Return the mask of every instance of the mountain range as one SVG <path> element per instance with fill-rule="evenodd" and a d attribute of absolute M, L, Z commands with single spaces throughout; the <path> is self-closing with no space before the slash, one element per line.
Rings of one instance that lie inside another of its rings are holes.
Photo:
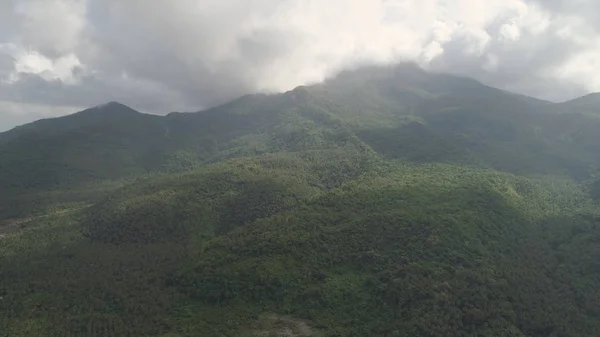
<path fill-rule="evenodd" d="M 193 113 L 173 113 L 163 116 L 143 114 L 115 101 L 63 117 L 36 121 L 0 134 L 0 336 L 532 336 L 597 336 L 600 332 L 600 208 L 600 94 L 593 94 L 563 103 L 552 103 L 493 88 L 468 78 L 429 72 L 411 64 L 384 67 L 366 67 L 345 71 L 319 84 L 298 87 L 286 93 L 246 95 L 224 105 Z"/>

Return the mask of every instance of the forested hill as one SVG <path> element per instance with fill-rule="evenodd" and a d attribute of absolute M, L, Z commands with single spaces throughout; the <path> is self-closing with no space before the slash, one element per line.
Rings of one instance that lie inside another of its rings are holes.
<path fill-rule="evenodd" d="M 31 123 L 0 134 L 0 189 L 13 191 L 42 190 L 126 177 L 152 172 L 169 172 L 186 170 L 205 163 L 236 157 L 302 149 L 328 147 L 337 133 L 352 134 L 386 157 L 422 162 L 449 162 L 473 165 L 522 174 L 569 174 L 578 179 L 585 179 L 596 169 L 600 138 L 597 132 L 600 105 L 593 95 L 562 104 L 552 104 L 491 88 L 473 80 L 444 74 L 428 73 L 413 65 L 404 65 L 393 68 L 367 68 L 344 72 L 323 84 L 299 88 L 281 95 L 251 95 L 212 109 L 195 113 L 174 113 L 163 117 L 139 113 L 121 104 L 111 103 L 64 117 Z"/>
<path fill-rule="evenodd" d="M 409 63 L 393 67 L 369 67 L 346 71 L 322 83 L 272 95 L 248 95 L 221 106 L 194 113 L 174 113 L 164 116 L 147 115 L 113 102 L 64 117 L 33 122 L 0 135 L 0 336 L 553 336 L 600 336 L 600 249 L 596 246 L 600 239 L 600 102 L 595 94 L 564 103 L 550 103 L 489 87 L 471 79 L 428 72 Z"/>

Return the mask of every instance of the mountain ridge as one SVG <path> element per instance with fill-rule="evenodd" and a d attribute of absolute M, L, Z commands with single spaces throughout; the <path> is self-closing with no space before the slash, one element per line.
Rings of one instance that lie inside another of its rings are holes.
<path fill-rule="evenodd" d="M 563 102 L 556 103 L 492 87 L 474 79 L 468 77 L 445 73 L 429 72 L 415 64 L 407 63 L 403 63 L 396 66 L 376 66 L 360 67 L 356 69 L 342 71 L 320 83 L 309 85 L 300 85 L 288 91 L 277 94 L 266 94 L 260 93 L 243 95 L 228 102 L 217 106 L 201 110 L 190 112 L 172 112 L 162 115 L 151 114 L 138 111 L 121 102 L 111 101 L 96 105 L 92 107 L 63 116 L 40 119 L 35 121 L 17 126 L 15 128 L 45 120 L 53 120 L 78 114 L 94 111 L 113 111 L 117 109 L 130 110 L 137 113 L 152 116 L 167 116 L 171 114 L 187 114 L 200 113 L 231 104 L 235 102 L 253 97 L 265 97 L 290 94 L 299 90 L 308 89 L 318 87 L 327 86 L 339 80 L 344 80 L 345 77 L 359 75 L 363 71 L 375 71 L 383 73 L 386 77 L 393 76 L 394 70 L 401 69 L 416 69 L 420 74 L 434 75 L 440 75 L 446 78 L 453 79 L 457 79 L 466 83 L 471 83 L 484 89 L 503 93 L 518 97 L 541 104 L 549 104 L 554 105 L 572 102 L 588 98 L 600 97 L 600 93 L 592 93 Z M 0 132 L 1 134 L 13 131 L 11 130 Z"/>
<path fill-rule="evenodd" d="M 600 248 L 600 119 L 574 104 L 562 112 L 554 105 L 491 88 L 474 81 L 403 67 L 360 69 L 319 85 L 301 86 L 280 95 L 247 95 L 226 104 L 194 113 L 172 113 L 166 116 L 145 115 L 116 102 L 52 120 L 35 122 L 0 137 L 0 337 L 27 336 L 216 336 L 247 337 L 270 336 L 431 336 L 597 337 L 600 326 Z"/>
<path fill-rule="evenodd" d="M 541 148 L 549 160 L 568 160 L 572 146 L 584 150 L 574 162 L 573 174 L 580 175 L 596 164 L 591 157 L 595 148 L 592 127 L 598 123 L 584 116 L 574 117 L 570 127 L 561 131 L 560 118 L 551 115 L 559 106 L 486 86 L 475 80 L 451 75 L 430 73 L 413 65 L 405 64 L 394 67 L 368 67 L 344 72 L 320 84 L 298 87 L 282 94 L 264 94 L 246 95 L 223 105 L 193 113 L 174 113 L 164 116 L 144 114 L 118 102 L 110 102 L 67 116 L 37 121 L 0 134 L 0 168 L 14 165 L 14 160 L 21 161 L 22 169 L 9 174 L 11 178 L 27 173 L 21 180 L 31 187 L 50 188 L 67 180 L 77 183 L 92 179 L 116 179 L 138 174 L 189 168 L 200 164 L 233 157 L 279 151 L 278 138 L 294 138 L 296 142 L 314 142 L 296 146 L 323 147 L 330 141 L 322 132 L 332 135 L 343 131 L 355 134 L 370 146 L 374 144 L 387 155 L 412 160 L 445 161 L 441 153 L 454 147 L 473 164 L 505 170 L 496 159 L 484 158 L 495 152 L 503 158 L 511 153 L 503 147 L 512 146 L 508 141 L 532 144 L 525 152 Z M 399 139 L 424 144 L 434 152 L 429 155 L 415 157 L 409 149 L 398 143 Z M 44 169 L 43 158 L 50 158 L 57 167 L 51 171 Z M 85 162 L 96 162 L 101 157 L 111 168 L 98 164 L 82 166 Z M 518 172 L 543 173 L 540 168 L 524 168 Z M 424 125 L 420 131 L 409 126 L 415 120 Z M 0 187 L 10 186 L 3 179 L 0 173 Z M 26 161 L 19 153 L 30 154 Z M 46 173 L 53 177 L 44 183 Z M 585 141 L 585 147 L 579 146 L 578 141 Z M 44 149 L 36 149 L 34 144 L 40 144 Z M 12 172 L 11 167 L 0 171 Z"/>

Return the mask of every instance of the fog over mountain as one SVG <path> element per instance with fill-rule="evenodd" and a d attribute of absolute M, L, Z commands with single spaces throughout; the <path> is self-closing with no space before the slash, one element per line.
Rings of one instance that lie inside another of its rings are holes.
<path fill-rule="evenodd" d="M 284 91 L 302 84 L 318 82 L 342 69 L 365 64 L 383 64 L 414 60 L 426 69 L 469 76 L 496 87 L 553 101 L 562 101 L 600 90 L 600 77 L 595 62 L 600 56 L 600 27 L 594 19 L 600 11 L 600 3 L 593 1 L 492 0 L 483 2 L 474 0 L 445 1 L 441 0 L 262 0 L 246 1 L 224 0 L 180 0 L 167 2 L 155 0 L 0 0 L 0 131 L 40 118 L 60 115 L 108 101 L 120 101 L 142 111 L 163 114 L 172 111 L 194 111 L 221 103 L 247 93 Z"/>

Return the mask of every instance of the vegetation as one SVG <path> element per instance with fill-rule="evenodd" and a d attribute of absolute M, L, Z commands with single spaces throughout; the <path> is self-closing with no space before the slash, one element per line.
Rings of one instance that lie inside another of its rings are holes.
<path fill-rule="evenodd" d="M 471 80 L 428 73 L 409 65 L 392 70 L 358 69 L 316 86 L 298 88 L 285 94 L 247 96 L 223 106 L 195 114 L 176 113 L 163 117 L 142 115 L 115 102 L 60 119 L 40 121 L 0 135 L 0 257 L 0 336 L 526 336 L 530 337 L 597 336 L 600 329 L 600 225 L 598 168 L 598 118 L 589 97 L 581 114 L 574 111 L 584 104 L 554 105 L 489 88 Z"/>

